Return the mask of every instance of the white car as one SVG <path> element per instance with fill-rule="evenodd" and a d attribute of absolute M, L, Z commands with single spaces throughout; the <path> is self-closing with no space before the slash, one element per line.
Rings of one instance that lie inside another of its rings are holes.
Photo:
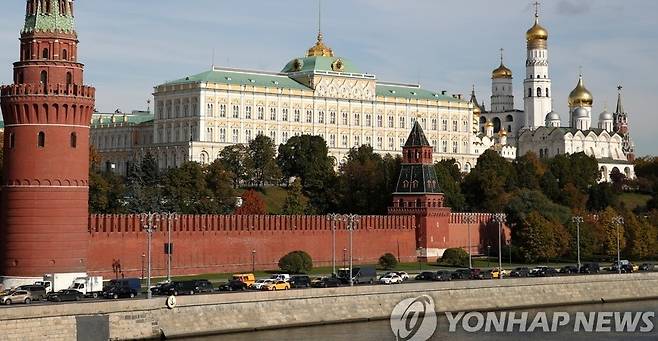
<path fill-rule="evenodd" d="M 287 282 L 290 280 L 291 276 L 288 274 L 274 274 L 269 278 L 275 281 L 283 281 Z"/>
<path fill-rule="evenodd" d="M 275 280 L 271 279 L 259 279 L 251 285 L 251 288 L 256 290 L 260 290 L 267 284 L 273 284 Z"/>
<path fill-rule="evenodd" d="M 397 271 L 397 275 L 401 277 L 403 281 L 409 280 L 410 277 L 409 277 L 408 273 L 407 273 L 403 271 L 399 271 L 398 273 Z"/>
<path fill-rule="evenodd" d="M 402 283 L 403 280 L 402 279 L 399 275 L 391 273 L 385 275 L 380 278 L 380 283 L 385 284 L 389 284 Z"/>

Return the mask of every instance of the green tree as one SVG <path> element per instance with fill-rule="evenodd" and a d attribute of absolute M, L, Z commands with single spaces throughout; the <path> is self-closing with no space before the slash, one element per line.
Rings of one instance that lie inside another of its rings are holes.
<path fill-rule="evenodd" d="M 520 255 L 525 262 L 533 263 L 539 261 L 547 261 L 561 255 L 565 252 L 565 242 L 568 243 L 568 239 L 564 236 L 565 231 L 560 231 L 561 225 L 546 219 L 540 212 L 534 211 L 529 213 L 523 221 L 519 224 L 515 225 L 517 231 L 515 243 L 519 248 Z"/>
<path fill-rule="evenodd" d="M 366 145 L 357 148 L 352 148 L 348 154 L 345 163 L 340 167 L 339 176 L 340 200 L 342 203 L 342 211 L 363 214 L 384 214 L 389 204 L 389 195 L 387 185 L 381 175 L 384 173 L 384 163 L 381 156 L 373 152 L 373 147 Z"/>
<path fill-rule="evenodd" d="M 308 199 L 303 196 L 301 182 L 298 178 L 289 186 L 287 194 L 282 210 L 282 215 L 301 215 L 306 213 L 307 207 L 306 203 Z"/>
<path fill-rule="evenodd" d="M 250 189 L 242 193 L 242 205 L 235 210 L 234 214 L 239 215 L 267 215 L 267 210 L 266 205 L 260 194 L 254 190 Z"/>
<path fill-rule="evenodd" d="M 299 251 L 294 251 L 287 254 L 280 259 L 278 264 L 280 269 L 285 272 L 295 274 L 303 273 L 307 273 L 312 270 L 313 266 L 312 260 L 309 254 L 304 251 L 297 250 Z"/>
<path fill-rule="evenodd" d="M 212 208 L 210 213 L 219 214 L 226 214 L 232 211 L 234 207 L 236 194 L 232 186 L 232 180 L 229 172 L 228 172 L 223 168 L 221 160 L 219 159 L 207 166 L 205 177 L 206 177 L 207 189 L 212 197 Z"/>
<path fill-rule="evenodd" d="M 460 248 L 447 248 L 440 259 L 440 263 L 448 266 L 452 266 L 465 267 L 469 265 L 469 255 L 464 249 Z"/>
<path fill-rule="evenodd" d="M 97 214 L 117 214 L 126 212 L 124 199 L 125 191 L 124 180 L 119 176 L 111 172 L 102 172 L 92 171 L 89 176 L 89 212 Z"/>
<path fill-rule="evenodd" d="M 249 149 L 244 145 L 240 144 L 236 144 L 225 147 L 220 153 L 219 158 L 224 170 L 228 172 L 233 184 L 234 189 L 238 187 L 242 181 L 246 181 L 250 178 L 249 159 Z"/>
<path fill-rule="evenodd" d="M 513 164 L 516 172 L 517 180 L 517 184 L 519 188 L 525 188 L 533 190 L 540 189 L 541 181 L 546 170 L 546 166 L 542 162 L 533 152 L 529 152 L 515 160 Z"/>
<path fill-rule="evenodd" d="M 389 270 L 393 269 L 397 266 L 398 262 L 397 258 L 392 254 L 390 253 L 386 253 L 380 257 L 378 261 L 379 266 L 385 270 Z"/>
<path fill-rule="evenodd" d="M 650 222 L 648 218 L 640 217 L 636 216 L 633 212 L 626 210 L 623 215 L 624 217 L 625 238 L 627 241 L 624 254 L 631 259 L 646 259 L 654 255 L 657 246 L 657 239 L 658 237 L 656 229 Z"/>
<path fill-rule="evenodd" d="M 248 164 L 251 169 L 251 174 L 252 180 L 257 186 L 262 187 L 267 182 L 273 182 L 281 178 L 281 172 L 275 161 L 276 150 L 274 142 L 268 137 L 260 134 L 248 144 Z"/>
<path fill-rule="evenodd" d="M 507 191 L 511 190 L 515 187 L 514 182 L 516 177 L 513 166 L 496 152 L 492 150 L 487 150 L 478 158 L 477 165 L 465 178 L 463 187 L 462 187 L 468 206 L 474 209 L 481 209 L 493 212 L 499 212 L 503 210 L 509 198 Z"/>
<path fill-rule="evenodd" d="M 436 162 L 434 166 L 439 186 L 445 196 L 445 205 L 452 208 L 455 211 L 463 211 L 466 205 L 466 200 L 461 191 L 461 175 L 454 159 L 453 159 Z"/>
<path fill-rule="evenodd" d="M 604 209 L 609 206 L 616 207 L 618 204 L 618 196 L 619 194 L 613 187 L 610 183 L 605 182 L 603 183 L 598 183 L 590 188 L 588 192 L 587 208 L 591 211 L 600 211 Z"/>
<path fill-rule="evenodd" d="M 597 222 L 597 228 L 599 235 L 598 239 L 600 244 L 599 247 L 599 252 L 612 258 L 616 257 L 617 253 L 618 238 L 619 236 L 619 243 L 622 250 L 626 247 L 626 240 L 625 236 L 626 234 L 624 224 L 616 224 L 615 219 L 620 216 L 618 212 L 609 206 L 599 214 L 599 218 Z"/>
<path fill-rule="evenodd" d="M 165 200 L 165 209 L 176 212 L 183 214 L 204 214 L 213 211 L 213 205 L 211 193 L 208 188 L 203 166 L 196 162 L 185 162 L 180 167 L 169 169 L 163 178 L 163 192 Z"/>
<path fill-rule="evenodd" d="M 126 180 L 127 207 L 131 213 L 156 212 L 162 210 L 162 197 L 160 179 L 160 174 L 157 162 L 151 153 L 147 153 L 141 161 L 130 165 L 128 170 L 128 174 Z"/>

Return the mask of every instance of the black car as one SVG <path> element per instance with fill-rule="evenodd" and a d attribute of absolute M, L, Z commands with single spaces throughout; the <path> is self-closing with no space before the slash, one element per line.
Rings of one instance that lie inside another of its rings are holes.
<path fill-rule="evenodd" d="M 291 288 L 306 288 L 310 287 L 311 281 L 309 276 L 303 275 L 296 275 L 291 277 L 289 281 Z"/>
<path fill-rule="evenodd" d="M 478 279 L 493 279 L 493 270 L 484 270 L 486 271 L 481 271 L 479 274 Z"/>
<path fill-rule="evenodd" d="M 49 301 L 57 302 L 70 301 L 78 301 L 84 298 L 84 295 L 80 292 L 76 290 L 66 289 L 56 292 L 48 294 L 47 299 Z"/>
<path fill-rule="evenodd" d="M 173 283 L 162 283 L 150 288 L 151 294 L 155 296 L 162 295 L 171 295 L 171 290 L 173 286 Z"/>
<path fill-rule="evenodd" d="M 644 263 L 639 266 L 639 271 L 654 271 L 655 265 L 650 263 Z"/>
<path fill-rule="evenodd" d="M 218 290 L 221 291 L 242 291 L 247 290 L 248 286 L 247 284 L 241 281 L 237 280 L 232 280 L 228 282 L 220 285 L 219 284 Z"/>
<path fill-rule="evenodd" d="M 510 272 L 510 277 L 528 277 L 530 272 L 530 270 L 526 267 L 518 267 L 516 268 Z"/>
<path fill-rule="evenodd" d="M 421 272 L 421 273 L 415 276 L 415 280 L 424 281 L 432 281 L 436 280 L 436 276 L 437 276 L 435 272 L 425 271 L 426 272 Z"/>
<path fill-rule="evenodd" d="M 540 266 L 535 268 L 531 271 L 530 275 L 534 277 L 550 277 L 557 276 L 558 272 L 555 268 L 543 266 Z"/>
<path fill-rule="evenodd" d="M 321 288 L 334 287 L 338 287 L 342 284 L 341 283 L 340 279 L 336 277 L 324 277 L 320 278 L 317 278 L 312 281 L 311 284 L 312 287 Z"/>
<path fill-rule="evenodd" d="M 46 299 L 47 296 L 45 287 L 41 285 L 36 285 L 32 284 L 34 285 L 23 285 L 16 288 L 15 290 L 24 290 L 30 292 L 32 300 L 42 300 Z"/>
<path fill-rule="evenodd" d="M 580 271 L 580 273 L 591 274 L 600 272 L 600 267 L 598 263 L 592 262 L 590 263 L 585 263 L 581 266 Z"/>
<path fill-rule="evenodd" d="M 451 273 L 448 271 L 437 271 L 434 275 L 434 280 L 437 281 L 451 281 L 452 277 L 452 273 Z"/>
<path fill-rule="evenodd" d="M 133 298 L 137 296 L 137 291 L 132 288 L 124 286 L 114 286 L 109 288 L 103 292 L 103 297 L 106 298 L 116 299 L 121 298 Z"/>
<path fill-rule="evenodd" d="M 564 274 L 577 274 L 579 271 L 577 266 L 572 265 L 568 265 L 566 266 L 562 266 L 564 267 L 560 268 L 559 273 Z"/>
<path fill-rule="evenodd" d="M 452 280 L 453 279 L 470 279 L 471 277 L 471 270 L 469 269 L 458 269 L 451 273 Z"/>

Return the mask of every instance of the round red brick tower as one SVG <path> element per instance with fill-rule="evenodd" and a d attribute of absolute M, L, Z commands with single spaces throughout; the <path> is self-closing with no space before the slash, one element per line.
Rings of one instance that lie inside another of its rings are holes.
<path fill-rule="evenodd" d="M 0 216 L 0 276 L 36 277 L 53 272 L 81 272 L 86 270 L 88 239 L 88 178 L 89 156 L 89 127 L 95 101 L 95 88 L 83 86 L 83 66 L 77 59 L 77 34 L 74 27 L 73 0 L 27 0 L 25 24 L 20 37 L 20 61 L 14 63 L 14 84 L 1 87 L 0 102 L 5 125 L 4 138 L 4 165 Z"/>

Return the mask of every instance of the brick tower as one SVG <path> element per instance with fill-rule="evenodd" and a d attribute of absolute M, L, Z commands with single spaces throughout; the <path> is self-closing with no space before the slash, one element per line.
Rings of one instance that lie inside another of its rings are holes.
<path fill-rule="evenodd" d="M 85 271 L 87 262 L 88 222 L 89 125 L 94 106 L 95 88 L 83 86 L 83 64 L 78 62 L 77 49 L 78 40 L 74 25 L 74 6 L 72 0 L 27 0 L 25 23 L 20 36 L 20 61 L 14 63 L 14 84 L 1 87 L 0 102 L 5 125 L 4 140 L 4 164 L 0 216 L 0 276 L 37 277 L 49 272 L 74 272 Z"/>
<path fill-rule="evenodd" d="M 394 194 L 392 206 L 387 210 L 390 215 L 416 215 L 416 235 L 417 247 L 420 257 L 425 259 L 439 257 L 449 240 L 448 236 L 449 230 L 448 226 L 451 212 L 450 208 L 444 207 L 444 195 L 439 187 L 433 161 L 433 149 L 429 143 L 418 121 L 416 121 L 403 148 L 403 158 L 398 183 Z"/>

